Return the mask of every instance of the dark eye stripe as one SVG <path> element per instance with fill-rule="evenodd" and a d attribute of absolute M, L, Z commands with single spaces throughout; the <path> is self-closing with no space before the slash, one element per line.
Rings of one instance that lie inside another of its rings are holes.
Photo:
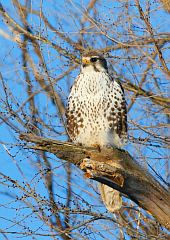
<path fill-rule="evenodd" d="M 95 57 L 93 58 L 91 58 L 90 60 L 91 62 L 95 62 L 99 59 Z"/>

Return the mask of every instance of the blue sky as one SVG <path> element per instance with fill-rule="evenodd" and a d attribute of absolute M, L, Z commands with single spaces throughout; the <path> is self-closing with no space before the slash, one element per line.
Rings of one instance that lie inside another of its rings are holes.
<path fill-rule="evenodd" d="M 18 135 L 7 126 L 1 122 L 0 127 L 0 158 L 1 172 L 15 179 L 24 186 L 24 182 L 31 182 L 31 186 L 43 196 L 47 196 L 46 190 L 40 174 L 38 174 L 37 163 L 40 159 L 32 153 L 11 145 L 20 143 L 15 139 Z M 17 102 L 21 104 L 27 99 L 26 90 L 26 85 L 24 81 L 24 74 L 21 65 L 21 51 L 17 44 L 7 39 L 0 35 L 1 54 L 0 65 L 0 71 L 8 88 L 8 94 L 12 93 L 11 100 L 13 107 L 17 109 Z M 63 31 L 74 40 L 79 39 L 79 33 L 80 25 L 78 21 L 82 16 L 82 10 L 87 7 L 88 1 L 31 1 L 32 9 L 39 11 L 42 2 L 42 10 L 47 18 L 58 30 Z M 18 226 L 10 222 L 9 219 L 24 219 L 22 223 L 28 225 L 34 230 L 40 228 L 42 223 L 37 221 L 34 215 L 29 215 L 32 212 L 20 202 L 15 199 L 10 197 L 7 193 L 14 194 L 21 196 L 22 192 L 18 191 L 12 187 L 7 188 L 6 185 L 1 185 L 0 192 L 3 193 L 0 202 L 0 221 L 1 229 L 6 229 L 6 231 L 21 231 L 22 227 L 18 230 Z M 99 3 L 100 10 L 95 18 L 101 23 L 104 29 L 106 21 L 110 28 L 110 36 L 122 41 L 130 40 L 131 36 L 125 30 L 129 24 L 126 17 L 125 12 L 120 16 L 122 3 L 110 1 L 103 1 Z M 139 99 L 129 112 L 129 124 L 130 134 L 136 137 L 148 138 L 148 134 L 138 128 L 133 126 L 132 121 L 135 121 L 142 126 L 150 126 L 161 123 L 167 123 L 166 117 L 158 115 L 151 116 L 151 111 L 154 111 L 154 106 L 146 99 Z M 126 148 L 146 167 L 148 161 L 165 179 L 167 174 L 165 170 L 166 159 L 169 155 L 169 151 L 161 147 L 149 146 L 148 147 L 138 144 L 129 143 Z M 133 60 L 129 61 L 128 56 L 134 55 L 131 52 L 125 51 L 120 49 L 120 51 L 112 51 L 111 55 L 116 57 L 120 56 L 122 58 L 109 61 L 117 73 L 127 78 L 133 78 L 132 82 L 138 85 L 142 73 L 145 68 L 147 63 L 139 64 L 138 60 Z M 90 205 L 95 201 L 93 208 L 95 212 L 106 212 L 99 198 L 96 185 L 90 181 L 84 179 L 81 171 L 77 169 L 72 175 L 73 187 L 73 191 L 83 199 L 87 198 Z M 41 117 L 47 124 L 52 125 L 55 130 L 60 132 L 64 131 L 61 123 L 57 116 L 56 110 L 50 99 L 41 90 L 36 97 L 36 104 L 41 113 Z M 48 69 L 53 80 L 69 68 L 69 63 L 52 48 L 47 45 L 40 42 L 43 55 L 48 67 Z M 54 172 L 54 185 L 59 189 L 56 189 L 56 199 L 64 203 L 67 192 L 66 188 L 67 184 L 65 177 L 65 170 L 60 166 L 65 163 L 49 155 Z M 75 50 L 70 48 L 68 44 L 55 35 L 55 33 L 45 27 L 41 19 L 30 14 L 28 20 L 34 34 L 40 34 L 72 52 Z M 153 8 L 151 18 L 152 26 L 157 29 L 157 33 L 165 33 L 169 31 L 169 26 L 170 20 L 169 15 L 162 10 L 155 11 L 159 4 L 155 3 L 151 6 Z M 66 103 L 69 89 L 75 77 L 79 73 L 79 68 L 71 72 L 68 78 L 61 79 L 54 87 L 61 90 L 62 98 Z M 142 27 L 141 20 L 136 12 L 136 8 L 132 6 L 129 10 L 129 16 L 135 16 L 130 19 L 130 24 L 139 37 L 147 34 Z M 90 40 L 91 47 L 99 48 L 103 48 L 107 46 L 112 46 L 113 42 L 102 36 L 101 38 L 89 33 L 83 37 Z M 167 81 L 163 73 L 159 70 L 154 72 L 160 85 L 160 89 L 166 98 L 169 92 L 167 85 Z M 2 1 L 2 4 L 7 11 L 19 24 L 20 21 L 14 8 L 11 1 Z M 58 135 L 46 129 L 43 133 L 44 136 L 62 140 L 67 140 L 64 134 Z M 151 71 L 143 87 L 149 91 L 153 90 L 152 72 Z M 1 95 L 0 108 L 5 112 L 4 106 L 5 95 L 1 87 Z M 1 19 L 0 22 L 0 28 L 10 34 L 10 31 Z M 30 74 L 34 87 L 35 91 L 40 89 L 32 74 Z M 103 239 L 100 236 L 90 233 L 91 239 Z M 168 44 L 164 52 L 166 58 L 170 53 Z M 89 205 L 84 202 L 81 205 L 86 209 L 90 209 Z M 29 109 L 27 104 L 24 109 L 25 113 L 29 115 Z M 166 135 L 166 129 L 160 129 L 160 134 Z M 17 239 L 17 235 L 12 234 L 8 239 Z M 18 127 L 24 130 L 15 120 L 11 121 Z M 38 58 L 33 54 L 34 60 L 38 66 Z M 27 240 L 33 239 L 31 235 L 23 238 Z M 127 102 L 129 103 L 131 95 L 126 95 Z M 135 55 L 137 50 L 142 56 L 140 50 L 133 49 Z M 90 27 L 89 23 L 85 23 L 85 28 Z M 29 46 L 29 52 L 33 51 L 32 46 Z M 112 227 L 113 223 L 108 223 L 108 227 Z M 38 237 L 38 239 L 48 239 L 45 237 Z M 95 188 L 93 192 L 90 192 L 91 187 Z M 121 23 L 116 25 L 115 19 Z M 152 145 L 157 145 L 155 140 Z M 155 114 L 159 109 L 155 108 Z M 123 30 L 123 35 L 119 35 Z M 20 1 L 21 4 L 26 1 Z M 149 48 L 148 52 L 153 50 Z M 127 56 L 127 60 L 123 59 Z M 43 230 L 47 230 L 45 226 Z M 24 180 L 23 175 L 26 177 Z"/>

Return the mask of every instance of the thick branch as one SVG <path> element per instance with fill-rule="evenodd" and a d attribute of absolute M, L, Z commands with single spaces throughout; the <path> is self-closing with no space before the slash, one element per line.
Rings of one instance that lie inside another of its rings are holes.
<path fill-rule="evenodd" d="M 105 149 L 100 152 L 96 149 L 92 148 L 86 148 L 66 142 L 63 142 L 45 138 L 30 134 L 23 134 L 19 137 L 24 141 L 35 143 L 35 145 L 27 146 L 27 148 L 46 151 L 54 154 L 58 157 L 62 159 L 70 162 L 76 165 L 86 172 L 86 176 L 97 181 L 105 184 L 120 191 L 136 203 L 141 207 L 151 213 L 159 222 L 163 226 L 170 230 L 170 193 L 162 186 L 144 169 L 130 156 L 128 152 L 116 148 L 110 149 Z"/>

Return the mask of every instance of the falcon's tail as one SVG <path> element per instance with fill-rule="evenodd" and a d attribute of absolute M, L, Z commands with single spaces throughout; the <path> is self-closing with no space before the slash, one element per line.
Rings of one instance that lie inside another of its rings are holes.
<path fill-rule="evenodd" d="M 102 200 L 109 212 L 113 212 L 112 213 L 120 209 L 122 205 L 122 197 L 121 199 L 119 191 L 113 189 L 106 185 L 102 184 L 100 184 L 100 191 Z"/>

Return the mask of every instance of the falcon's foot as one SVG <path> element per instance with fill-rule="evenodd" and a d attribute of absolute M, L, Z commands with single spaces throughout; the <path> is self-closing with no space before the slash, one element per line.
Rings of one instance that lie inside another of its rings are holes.
<path fill-rule="evenodd" d="M 91 146 L 97 149 L 98 149 L 99 152 L 101 152 L 101 146 L 98 144 L 94 144 Z"/>

